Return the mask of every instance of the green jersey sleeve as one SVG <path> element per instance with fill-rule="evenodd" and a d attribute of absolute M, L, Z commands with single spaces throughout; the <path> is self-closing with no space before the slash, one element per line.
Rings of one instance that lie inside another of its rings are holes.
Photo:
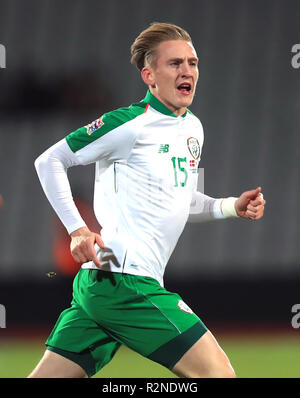
<path fill-rule="evenodd" d="M 146 104 L 140 103 L 126 108 L 122 108 L 106 113 L 94 121 L 82 127 L 66 136 L 66 140 L 70 148 L 77 158 L 80 164 L 84 165 L 95 162 L 100 159 L 104 159 L 109 163 L 120 160 L 127 159 L 134 145 L 138 131 L 138 116 L 144 113 Z"/>

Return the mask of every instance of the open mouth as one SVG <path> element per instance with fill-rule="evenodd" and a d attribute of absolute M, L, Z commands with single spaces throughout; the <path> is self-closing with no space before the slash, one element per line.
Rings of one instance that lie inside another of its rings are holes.
<path fill-rule="evenodd" d="M 192 87 L 190 83 L 184 83 L 180 84 L 177 88 L 182 94 L 187 95 L 191 93 Z"/>

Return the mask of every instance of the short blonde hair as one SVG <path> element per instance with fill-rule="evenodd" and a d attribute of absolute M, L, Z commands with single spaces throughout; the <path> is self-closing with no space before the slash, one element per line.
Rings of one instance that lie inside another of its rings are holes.
<path fill-rule="evenodd" d="M 174 24 L 154 22 L 148 28 L 141 32 L 134 42 L 131 47 L 131 63 L 136 64 L 137 68 L 141 71 L 146 64 L 154 65 L 156 53 L 156 50 L 159 44 L 164 41 L 175 40 L 182 40 L 187 41 L 192 43 L 190 35 L 182 28 Z"/>

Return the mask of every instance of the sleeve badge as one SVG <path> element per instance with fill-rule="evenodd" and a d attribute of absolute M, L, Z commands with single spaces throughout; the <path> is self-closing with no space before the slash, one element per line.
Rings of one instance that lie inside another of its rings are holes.
<path fill-rule="evenodd" d="M 102 117 L 99 118 L 84 127 L 87 129 L 87 134 L 90 135 L 100 128 L 104 125 L 104 123 L 102 119 Z"/>

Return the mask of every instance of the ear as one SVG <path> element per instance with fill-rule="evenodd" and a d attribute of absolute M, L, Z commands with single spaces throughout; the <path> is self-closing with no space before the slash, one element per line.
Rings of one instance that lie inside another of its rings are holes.
<path fill-rule="evenodd" d="M 146 85 L 154 87 L 155 86 L 155 82 L 154 73 L 151 67 L 149 66 L 147 66 L 142 69 L 141 74 L 143 80 Z"/>

